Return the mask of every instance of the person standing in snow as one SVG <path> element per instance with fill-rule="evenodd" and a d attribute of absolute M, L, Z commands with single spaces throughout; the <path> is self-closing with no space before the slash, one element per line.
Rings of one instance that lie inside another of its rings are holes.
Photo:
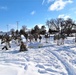
<path fill-rule="evenodd" d="M 4 48 L 3 46 L 2 51 L 4 49 L 8 50 L 9 46 L 8 42 L 6 40 L 7 39 L 3 39 L 6 41 L 3 43 L 5 43 Z"/>
<path fill-rule="evenodd" d="M 21 41 L 20 48 L 19 52 L 20 50 L 20 52 L 23 51 L 27 51 L 26 45 L 25 45 L 23 41 Z"/>
<path fill-rule="evenodd" d="M 61 34 L 61 44 L 64 44 L 65 34 Z"/>
<path fill-rule="evenodd" d="M 37 42 L 38 37 L 38 33 L 36 33 L 33 35 L 36 42 Z"/>
<path fill-rule="evenodd" d="M 58 33 L 54 35 L 54 42 L 56 40 L 57 45 L 60 45 L 60 41 L 61 35 Z"/>
<path fill-rule="evenodd" d="M 32 42 L 34 37 L 31 33 L 29 36 L 30 43 L 31 42 Z"/>
<path fill-rule="evenodd" d="M 48 42 L 48 38 L 49 38 L 48 34 L 45 35 L 46 41 L 47 44 Z"/>
<path fill-rule="evenodd" d="M 4 39 L 5 46 L 1 49 L 3 50 L 4 49 L 9 50 L 7 49 L 11 47 L 10 43 L 10 39 L 9 35 L 5 34 Z"/>
<path fill-rule="evenodd" d="M 56 43 L 56 34 L 54 34 L 54 43 Z"/>
<path fill-rule="evenodd" d="M 40 41 L 38 42 L 41 42 L 42 37 L 43 36 L 39 35 L 39 39 Z"/>

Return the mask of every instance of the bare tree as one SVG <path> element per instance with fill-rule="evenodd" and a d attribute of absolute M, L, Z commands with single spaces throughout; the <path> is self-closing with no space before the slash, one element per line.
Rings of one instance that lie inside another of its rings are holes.
<path fill-rule="evenodd" d="M 47 20 L 46 25 L 47 25 L 49 29 L 59 31 L 60 27 L 60 25 L 61 19 L 57 18 L 59 19 L 55 19 Z"/>
<path fill-rule="evenodd" d="M 42 27 L 41 25 L 40 34 L 44 35 L 46 32 L 46 27 L 43 25 Z"/>
<path fill-rule="evenodd" d="M 50 28 L 50 21 L 48 19 L 46 22 L 46 26 L 48 26 L 48 31 Z"/>
<path fill-rule="evenodd" d="M 68 34 L 66 35 L 69 36 L 71 32 L 74 25 L 75 25 L 74 21 L 70 18 L 66 19 L 68 20 L 65 20 L 64 32 Z"/>
<path fill-rule="evenodd" d="M 23 31 L 26 31 L 27 29 L 26 25 L 23 25 L 22 28 Z"/>
<path fill-rule="evenodd" d="M 40 33 L 40 29 L 38 25 L 37 24 L 34 28 L 35 33 Z"/>

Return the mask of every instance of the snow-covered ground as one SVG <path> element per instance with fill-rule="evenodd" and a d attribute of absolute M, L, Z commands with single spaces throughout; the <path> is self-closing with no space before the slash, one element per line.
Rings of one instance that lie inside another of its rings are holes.
<path fill-rule="evenodd" d="M 0 75 L 76 75 L 76 46 L 74 41 L 74 37 L 69 37 L 66 39 L 65 40 L 65 44 L 63 45 L 57 46 L 55 42 L 54 44 L 53 37 L 52 35 L 49 40 L 48 38 L 48 43 L 45 42 L 45 39 L 43 39 L 41 43 L 36 43 L 38 42 L 32 43 L 26 43 L 28 48 L 28 51 L 23 52 L 19 52 L 19 46 L 18 46 L 13 43 L 11 43 L 11 47 L 12 46 L 9 50 L 5 51 L 7 50 L 3 50 L 1 49 L 3 45 L 0 45 Z M 38 46 L 41 48 L 36 47 Z M 42 47 L 39 46 L 41 45 Z M 34 47 L 29 47 L 32 46 Z"/>

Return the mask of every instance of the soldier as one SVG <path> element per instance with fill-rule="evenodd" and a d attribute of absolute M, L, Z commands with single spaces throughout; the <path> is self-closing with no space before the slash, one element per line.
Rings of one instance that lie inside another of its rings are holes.
<path fill-rule="evenodd" d="M 38 37 L 38 33 L 35 33 L 34 36 L 35 41 L 37 41 Z"/>
<path fill-rule="evenodd" d="M 3 39 L 5 39 L 3 35 L 1 39 L 1 44 L 2 44 L 6 41 Z"/>
<path fill-rule="evenodd" d="M 61 34 L 61 44 L 64 44 L 65 34 Z"/>
<path fill-rule="evenodd" d="M 47 43 L 49 42 L 47 41 L 49 37 L 47 33 L 45 36 L 46 40 L 46 44 Z"/>
<path fill-rule="evenodd" d="M 39 37 L 40 42 L 41 42 L 42 36 L 40 34 Z"/>
<path fill-rule="evenodd" d="M 8 50 L 8 46 L 9 47 L 7 40 L 6 42 L 6 39 L 3 40 L 5 40 L 5 44 L 3 48 L 2 47 L 2 51 L 4 49 Z"/>
<path fill-rule="evenodd" d="M 4 42 L 2 42 L 6 44 L 5 45 L 2 49 L 3 50 L 4 49 L 8 50 L 8 48 L 11 48 L 10 41 L 11 40 L 9 36 L 10 35 L 5 34 L 4 38 Z"/>
<path fill-rule="evenodd" d="M 56 34 L 54 34 L 54 43 L 56 43 Z"/>
<path fill-rule="evenodd" d="M 25 45 L 23 41 L 21 41 L 20 49 L 20 53 L 22 51 L 27 51 L 26 45 Z"/>
<path fill-rule="evenodd" d="M 60 40 L 61 36 L 58 32 L 58 34 L 56 34 L 57 44 L 58 45 L 60 45 Z"/>
<path fill-rule="evenodd" d="M 32 42 L 33 38 L 34 38 L 32 34 L 30 34 L 29 37 L 30 42 Z"/>
<path fill-rule="evenodd" d="M 6 41 L 5 41 L 7 44 L 10 49 L 11 47 L 10 43 L 11 39 L 10 36 L 6 34 L 5 37 Z"/>

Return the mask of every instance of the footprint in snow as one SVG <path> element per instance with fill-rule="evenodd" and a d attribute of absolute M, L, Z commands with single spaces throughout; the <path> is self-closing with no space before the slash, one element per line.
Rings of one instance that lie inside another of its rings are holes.
<path fill-rule="evenodd" d="M 24 68 L 26 71 L 28 67 L 26 64 Z"/>
<path fill-rule="evenodd" d="M 42 74 L 47 73 L 45 69 L 38 69 L 38 72 Z"/>
<path fill-rule="evenodd" d="M 37 64 L 36 67 L 42 68 L 44 69 L 46 68 L 42 65 L 41 64 Z"/>

